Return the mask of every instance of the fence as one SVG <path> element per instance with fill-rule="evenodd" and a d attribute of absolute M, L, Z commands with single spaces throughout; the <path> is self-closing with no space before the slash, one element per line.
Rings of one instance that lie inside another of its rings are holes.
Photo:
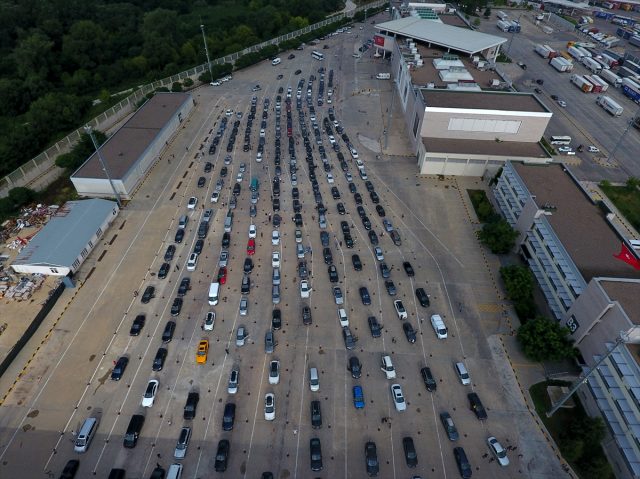
<path fill-rule="evenodd" d="M 85 128 L 79 128 L 0 180 L 0 197 L 6 197 L 11 188 L 28 185 L 38 178 L 50 173 L 53 169 L 60 170 L 55 174 L 50 174 L 50 184 L 65 171 L 55 166 L 55 158 L 59 155 L 70 151 L 80 138 Z M 196 79 L 208 70 L 206 62 L 191 69 L 140 87 L 136 91 L 114 106 L 88 122 L 94 129 L 105 130 L 118 123 L 134 110 L 137 103 L 149 93 L 161 87 L 171 87 L 173 83 L 178 82 L 187 78 Z M 306 27 L 246 48 L 240 51 L 211 61 L 212 65 L 228 63 L 233 63 L 240 57 L 249 53 L 256 52 L 267 46 L 276 45 L 313 31 L 335 22 L 351 17 L 357 12 L 367 9 L 376 8 L 388 3 L 388 0 L 378 0 L 349 11 L 334 15 L 322 21 Z"/>

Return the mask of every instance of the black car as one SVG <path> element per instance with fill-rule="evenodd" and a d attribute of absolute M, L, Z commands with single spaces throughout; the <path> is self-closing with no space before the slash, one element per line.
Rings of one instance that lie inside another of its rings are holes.
<path fill-rule="evenodd" d="M 372 226 L 370 221 L 368 217 L 367 216 L 363 216 L 365 217 L 362 217 L 362 222 L 364 227 L 367 231 L 371 230 Z"/>
<path fill-rule="evenodd" d="M 371 305 L 371 299 L 367 288 L 365 287 L 359 287 L 359 292 L 363 305 Z"/>
<path fill-rule="evenodd" d="M 294 222 L 297 228 L 298 227 L 302 227 L 303 225 L 302 215 L 299 213 L 295 213 L 294 218 Z"/>
<path fill-rule="evenodd" d="M 272 220 L 272 225 L 276 228 L 278 228 L 280 226 L 282 219 L 280 215 L 278 214 L 274 214 Z"/>
<path fill-rule="evenodd" d="M 352 263 L 355 271 L 361 271 L 363 267 L 362 263 L 358 254 L 353 254 L 352 257 Z"/>
<path fill-rule="evenodd" d="M 227 249 L 229 247 L 230 243 L 230 233 L 225 232 L 223 235 L 221 244 L 223 249 Z"/>
<path fill-rule="evenodd" d="M 420 372 L 425 385 L 426 389 L 431 392 L 435 391 L 437 388 L 437 383 L 429 367 L 423 367 Z"/>
<path fill-rule="evenodd" d="M 333 260 L 332 253 L 331 249 L 329 247 L 325 247 L 324 249 L 323 247 L 323 256 L 325 264 L 332 264 Z"/>
<path fill-rule="evenodd" d="M 343 220 L 340 224 L 341 226 L 341 230 L 343 234 L 347 234 L 350 233 L 350 228 L 348 222 Z"/>
<path fill-rule="evenodd" d="M 161 371 L 163 368 L 168 352 L 166 348 L 161 347 L 159 347 L 153 361 L 152 370 L 155 371 Z"/>
<path fill-rule="evenodd" d="M 410 343 L 415 343 L 416 339 L 416 333 L 412 325 L 408 321 L 404 321 L 406 322 L 403 322 L 403 330 L 407 340 Z"/>
<path fill-rule="evenodd" d="M 294 74 L 297 75 L 301 74 L 302 71 L 299 69 L 295 71 Z"/>
<path fill-rule="evenodd" d="M 172 260 L 174 256 L 176 248 L 175 245 L 169 245 L 165 251 L 164 260 L 167 261 L 167 262 Z"/>
<path fill-rule="evenodd" d="M 214 467 L 216 472 L 222 472 L 226 471 L 229 459 L 230 445 L 229 441 L 225 439 L 219 441 L 215 458 L 215 463 Z"/>
<path fill-rule="evenodd" d="M 416 449 L 415 448 L 414 443 L 411 437 L 404 437 L 402 440 L 403 447 L 406 463 L 409 468 L 415 468 L 418 462 L 417 457 Z"/>
<path fill-rule="evenodd" d="M 340 202 L 336 205 L 338 213 L 341 215 L 345 215 L 346 213 L 346 211 L 344 207 L 343 203 Z"/>
<path fill-rule="evenodd" d="M 366 468 L 367 474 L 371 477 L 376 476 L 379 472 L 379 461 L 378 463 L 376 444 L 370 441 L 365 443 L 365 454 Z"/>
<path fill-rule="evenodd" d="M 337 274 L 337 269 L 334 264 L 330 265 L 328 269 L 329 279 L 331 283 L 335 283 L 339 281 L 338 272 Z"/>
<path fill-rule="evenodd" d="M 395 285 L 392 280 L 388 280 L 384 283 L 387 291 L 390 296 L 394 296 L 398 293 L 397 292 Z"/>
<path fill-rule="evenodd" d="M 311 470 L 315 472 L 323 469 L 321 446 L 320 439 L 316 438 L 312 438 L 310 441 L 310 464 Z"/>
<path fill-rule="evenodd" d="M 356 379 L 360 378 L 362 373 L 362 368 L 361 364 L 359 360 L 356 356 L 351 356 L 349 360 L 347 368 L 350 371 L 353 378 Z"/>
<path fill-rule="evenodd" d="M 183 299 L 178 297 L 174 299 L 170 312 L 171 316 L 178 316 L 180 313 L 183 303 Z"/>
<path fill-rule="evenodd" d="M 471 409 L 476 415 L 479 420 L 487 420 L 487 414 L 485 409 L 477 393 L 473 392 L 468 394 L 467 396 L 469 400 Z"/>
<path fill-rule="evenodd" d="M 312 317 L 310 308 L 308 306 L 304 306 L 302 310 L 302 314 L 303 324 L 306 325 L 311 325 L 312 323 Z"/>
<path fill-rule="evenodd" d="M 290 54 L 288 57 L 289 61 L 290 60 L 295 58 L 295 55 L 294 54 Z"/>
<path fill-rule="evenodd" d="M 360 193 L 356 192 L 355 194 L 354 192 L 354 200 L 356 204 L 357 205 L 362 205 L 363 203 L 362 197 Z"/>
<path fill-rule="evenodd" d="M 316 429 L 321 428 L 322 424 L 322 418 L 320 401 L 316 400 L 311 401 L 311 420 L 312 428 Z"/>
<path fill-rule="evenodd" d="M 244 273 L 246 273 L 247 274 L 252 272 L 254 266 L 251 258 L 247 257 L 244 262 L 243 269 Z"/>
<path fill-rule="evenodd" d="M 375 206 L 377 214 L 381 217 L 384 217 L 386 214 L 385 209 L 379 204 Z"/>
<path fill-rule="evenodd" d="M 382 277 L 386 279 L 390 277 L 390 270 L 386 262 L 382 262 L 379 264 L 379 268 L 381 272 Z"/>
<path fill-rule="evenodd" d="M 454 447 L 454 455 L 460 474 L 463 479 L 467 479 L 471 478 L 472 474 L 472 469 L 465 452 L 462 447 Z"/>
<path fill-rule="evenodd" d="M 417 298 L 419 303 L 424 307 L 428 307 L 430 305 L 430 301 L 428 296 L 424 289 L 420 287 L 415 290 L 415 294 Z"/>
<path fill-rule="evenodd" d="M 211 162 L 206 162 L 204 168 L 204 172 L 207 173 L 211 172 L 213 166 Z"/>
<path fill-rule="evenodd" d="M 175 333 L 176 323 L 173 321 L 168 321 L 166 324 L 162 334 L 162 341 L 163 343 L 167 343 L 171 341 L 173 337 L 174 331 Z"/>
<path fill-rule="evenodd" d="M 381 327 L 376 317 L 374 316 L 369 316 L 368 319 L 368 323 L 371 334 L 373 338 L 377 338 L 381 337 Z"/>
<path fill-rule="evenodd" d="M 206 178 L 203 176 L 202 176 L 198 178 L 197 186 L 200 188 L 204 187 L 206 183 Z"/>
<path fill-rule="evenodd" d="M 138 336 L 141 332 L 145 324 L 145 319 L 146 319 L 144 314 L 138 314 L 134 320 L 130 329 L 130 335 L 133 336 Z"/>
<path fill-rule="evenodd" d="M 295 199 L 299 199 L 299 191 L 297 187 L 293 187 L 292 190 L 292 198 Z"/>
<path fill-rule="evenodd" d="M 183 241 L 185 233 L 184 229 L 180 228 L 176 231 L 176 233 L 174 239 L 175 242 L 179 244 Z"/>
<path fill-rule="evenodd" d="M 225 177 L 227 176 L 228 170 L 226 166 L 221 167 L 220 176 L 224 178 Z"/>
<path fill-rule="evenodd" d="M 196 415 L 197 407 L 199 400 L 199 393 L 195 392 L 190 392 L 185 403 L 183 414 L 183 418 L 186 420 L 190 420 L 194 419 Z"/>
<path fill-rule="evenodd" d="M 415 276 L 415 272 L 410 262 L 406 261 L 404 262 L 403 263 L 403 268 L 408 276 L 410 277 L 414 277 Z"/>
<path fill-rule="evenodd" d="M 248 275 L 244 275 L 242 280 L 241 287 L 241 294 L 245 295 L 250 293 L 251 285 L 250 278 Z"/>
<path fill-rule="evenodd" d="M 357 191 L 356 185 L 352 182 L 351 181 L 348 185 L 348 186 L 350 193 L 355 194 Z"/>
<path fill-rule="evenodd" d="M 236 407 L 234 403 L 227 403 L 224 409 L 222 423 L 222 427 L 223 431 L 229 431 L 233 430 L 235 419 L 235 413 Z"/>
<path fill-rule="evenodd" d="M 111 375 L 111 379 L 115 381 L 119 381 L 122 377 L 127 366 L 129 361 L 128 357 L 123 356 L 118 359 L 113 368 Z"/>
<path fill-rule="evenodd" d="M 366 213 L 365 209 L 361 206 L 357 206 L 357 208 L 356 209 L 358 214 L 361 219 L 368 215 L 366 215 Z"/>
<path fill-rule="evenodd" d="M 60 479 L 73 479 L 76 475 L 80 464 L 78 460 L 69 460 L 66 464 L 60 476 Z"/>
<path fill-rule="evenodd" d="M 157 276 L 159 279 L 163 279 L 167 276 L 170 269 L 170 267 L 169 263 L 164 262 L 161 266 L 158 272 Z"/>
<path fill-rule="evenodd" d="M 280 211 L 280 199 L 278 198 L 274 198 L 272 202 L 272 208 L 274 212 Z"/>
<path fill-rule="evenodd" d="M 281 329 L 282 325 L 281 311 L 277 308 L 272 311 L 272 328 L 273 330 L 277 330 Z"/>
<path fill-rule="evenodd" d="M 328 247 L 329 245 L 329 234 L 325 231 L 321 231 L 320 234 L 321 243 L 323 247 Z"/>
<path fill-rule="evenodd" d="M 349 234 L 345 234 L 344 237 L 345 246 L 350 249 L 353 248 L 354 244 L 354 241 L 351 235 Z"/>
<path fill-rule="evenodd" d="M 331 189 L 331 192 L 333 199 L 337 199 L 336 200 L 341 198 L 340 193 L 337 187 L 333 186 Z"/>
<path fill-rule="evenodd" d="M 204 246 L 204 240 L 202 239 L 198 239 L 195 244 L 193 252 L 199 255 L 202 251 Z"/>
<path fill-rule="evenodd" d="M 368 236 L 371 243 L 374 246 L 378 245 L 379 243 L 378 237 L 375 231 L 371 230 L 368 232 Z"/>
<path fill-rule="evenodd" d="M 153 286 L 147 286 L 141 298 L 141 300 L 142 304 L 146 304 L 150 302 L 151 299 L 155 297 L 155 287 Z"/>
<path fill-rule="evenodd" d="M 378 204 L 380 201 L 378 194 L 374 191 L 371 191 L 370 194 L 371 201 L 375 204 Z"/>
<path fill-rule="evenodd" d="M 368 181 L 365 181 L 365 186 L 368 192 L 370 192 L 374 191 L 374 187 L 371 181 L 370 180 L 366 180 Z"/>
<path fill-rule="evenodd" d="M 158 465 L 153 469 L 150 479 L 164 479 L 166 474 L 166 473 L 165 469 Z"/>
<path fill-rule="evenodd" d="M 190 278 L 186 277 L 181 280 L 177 293 L 178 297 L 182 297 L 186 295 L 186 294 L 190 289 Z"/>
<path fill-rule="evenodd" d="M 235 183 L 234 187 L 232 192 L 233 196 L 239 196 L 241 191 L 241 187 L 239 183 Z"/>
<path fill-rule="evenodd" d="M 394 245 L 399 246 L 401 245 L 401 239 L 399 234 L 397 230 L 396 231 L 395 229 L 390 232 L 390 236 L 394 244 Z"/>

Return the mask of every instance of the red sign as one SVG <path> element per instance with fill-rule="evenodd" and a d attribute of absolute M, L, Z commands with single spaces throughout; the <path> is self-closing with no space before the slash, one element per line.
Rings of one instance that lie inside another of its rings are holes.
<path fill-rule="evenodd" d="M 374 35 L 374 44 L 377 46 L 384 47 L 385 42 L 385 38 L 381 36 L 377 35 Z"/>
<path fill-rule="evenodd" d="M 636 256 L 632 253 L 624 243 L 622 243 L 621 251 L 618 255 L 614 255 L 615 258 L 619 259 L 632 266 L 636 269 L 640 269 L 640 262 Z"/>

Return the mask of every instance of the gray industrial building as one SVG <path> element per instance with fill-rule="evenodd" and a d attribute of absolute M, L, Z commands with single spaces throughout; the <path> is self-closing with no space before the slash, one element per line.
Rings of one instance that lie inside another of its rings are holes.
<path fill-rule="evenodd" d="M 494 189 L 494 195 L 502 213 L 510 224 L 519 231 L 518 248 L 534 275 L 555 318 L 569 329 L 584 361 L 585 371 L 594 366 L 601 358 L 605 359 L 579 390 L 582 401 L 590 415 L 602 417 L 608 429 L 605 451 L 618 477 L 630 479 L 640 477 L 640 348 L 637 330 L 640 323 L 640 270 L 618 258 L 624 243 L 631 262 L 639 260 L 629 241 L 617 227 L 612 213 L 605 207 L 594 202 L 573 175 L 562 165 L 529 165 L 507 162 Z"/>
<path fill-rule="evenodd" d="M 187 118 L 194 105 L 193 97 L 188 93 L 156 93 L 114 134 L 99 148 L 100 154 L 94 153 L 71 175 L 71 179 L 78 193 L 83 196 L 115 198 L 114 188 L 122 199 L 130 199 L 133 194 L 149 170 L 158 159 L 161 153 L 182 122 Z"/>
<path fill-rule="evenodd" d="M 18 273 L 37 273 L 45 275 L 66 276 L 77 271 L 118 215 L 119 209 L 115 202 L 102 199 L 88 199 L 67 202 L 53 215 L 47 223 L 31 240 L 28 244 L 17 256 L 11 265 L 12 269 Z"/>

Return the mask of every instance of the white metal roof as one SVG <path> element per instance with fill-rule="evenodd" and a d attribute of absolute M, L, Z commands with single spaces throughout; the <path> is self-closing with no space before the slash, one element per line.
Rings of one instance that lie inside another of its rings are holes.
<path fill-rule="evenodd" d="M 407 17 L 374 25 L 378 30 L 393 33 L 419 41 L 433 44 L 468 54 L 473 54 L 507 42 L 506 38 L 428 20 L 414 17 Z"/>

